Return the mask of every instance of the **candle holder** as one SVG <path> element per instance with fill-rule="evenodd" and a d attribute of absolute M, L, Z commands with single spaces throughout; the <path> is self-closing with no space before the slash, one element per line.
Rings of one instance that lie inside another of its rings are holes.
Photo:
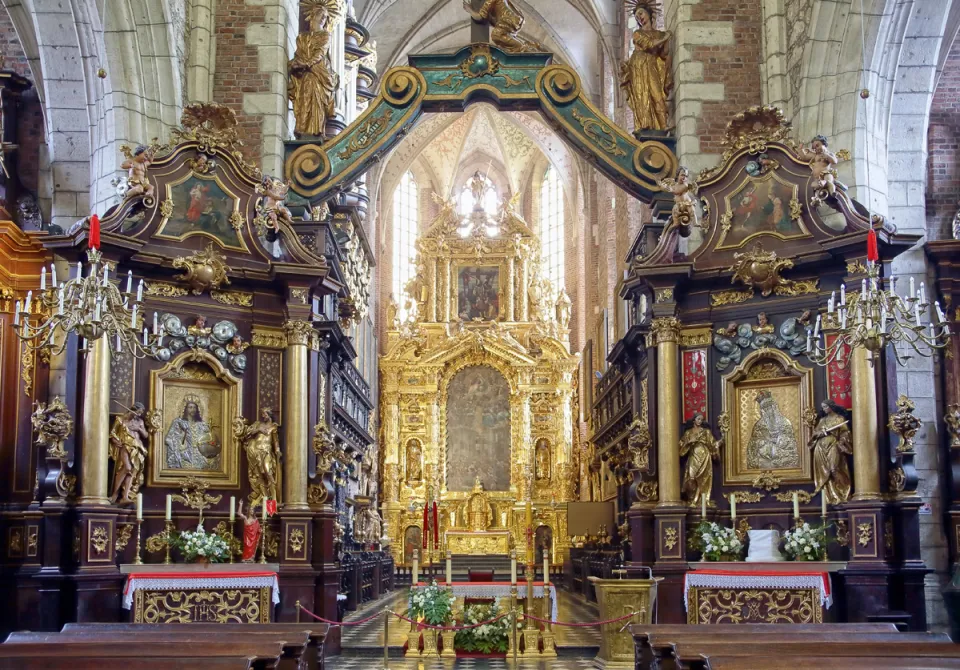
<path fill-rule="evenodd" d="M 258 561 L 256 561 L 260 564 L 266 564 L 267 562 L 265 554 L 266 545 L 266 541 L 267 527 L 266 521 L 264 521 L 262 531 L 260 537 L 260 557 Z"/>
<path fill-rule="evenodd" d="M 228 551 L 229 559 L 229 563 L 232 564 L 235 562 L 234 551 L 234 547 L 236 540 L 236 536 L 234 531 L 235 525 L 235 518 L 228 523 L 229 533 Z"/>
<path fill-rule="evenodd" d="M 164 539 L 165 551 L 165 555 L 164 564 L 171 564 L 172 562 L 170 552 L 172 541 L 172 535 L 174 531 L 174 525 L 172 520 L 166 520 L 165 523 Z"/>
<path fill-rule="evenodd" d="M 142 519 L 136 519 L 137 528 L 136 541 L 135 552 L 134 565 L 142 565 L 143 563 L 141 556 L 141 533 Z"/>

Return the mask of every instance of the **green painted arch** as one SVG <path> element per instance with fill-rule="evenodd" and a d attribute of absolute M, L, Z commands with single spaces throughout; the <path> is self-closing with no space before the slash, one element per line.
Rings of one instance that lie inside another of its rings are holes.
<path fill-rule="evenodd" d="M 349 186 L 366 171 L 370 163 L 383 157 L 410 130 L 424 112 L 462 111 L 470 104 L 484 99 L 504 111 L 537 111 L 574 150 L 623 189 L 645 203 L 672 199 L 658 186 L 661 179 L 674 176 L 677 166 L 673 137 L 655 137 L 638 139 L 612 122 L 584 97 L 578 73 L 566 66 L 551 64 L 552 56 L 545 53 L 509 54 L 487 44 L 473 44 L 453 54 L 410 56 L 409 65 L 390 68 L 381 79 L 380 92 L 360 117 L 341 133 L 322 144 L 310 140 L 286 143 L 285 176 L 294 192 L 309 202 L 318 202 Z"/>

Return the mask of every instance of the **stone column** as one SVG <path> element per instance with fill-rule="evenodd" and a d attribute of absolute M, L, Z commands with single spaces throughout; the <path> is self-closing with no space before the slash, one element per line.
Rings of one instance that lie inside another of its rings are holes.
<path fill-rule="evenodd" d="M 284 357 L 285 369 L 284 400 L 285 414 L 283 421 L 285 448 L 283 467 L 284 510 L 310 510 L 307 503 L 308 475 L 309 422 L 308 400 L 309 396 L 308 379 L 308 348 L 312 327 L 307 321 L 289 320 L 284 325 L 287 341 Z"/>
<path fill-rule="evenodd" d="M 877 396 L 874 367 L 870 365 L 872 354 L 863 346 L 853 348 L 851 355 L 851 368 L 853 392 L 852 427 L 854 470 L 854 501 L 876 500 L 880 499 L 880 482 L 879 469 Z"/>
<path fill-rule="evenodd" d="M 680 488 L 679 444 L 681 419 L 680 412 L 680 396 L 679 383 L 678 346 L 680 323 L 675 317 L 661 317 L 653 320 L 652 329 L 657 349 L 657 378 L 658 382 L 657 421 L 657 443 L 659 490 L 659 506 L 676 506 L 681 503 Z"/>
<path fill-rule="evenodd" d="M 80 505 L 100 504 L 109 504 L 108 471 L 110 396 L 110 349 L 108 340 L 105 336 L 88 343 L 89 350 L 87 354 L 84 369 L 84 396 L 83 400 Z"/>

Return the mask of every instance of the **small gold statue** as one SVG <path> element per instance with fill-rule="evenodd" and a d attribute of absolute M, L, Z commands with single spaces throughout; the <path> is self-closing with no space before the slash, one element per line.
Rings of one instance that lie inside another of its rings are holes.
<path fill-rule="evenodd" d="M 63 459 L 67 458 L 67 453 L 63 446 L 63 442 L 71 434 L 73 427 L 73 420 L 65 403 L 61 397 L 57 396 L 48 403 L 36 402 L 31 417 L 31 424 L 36 436 L 36 445 L 46 447 L 46 457 Z"/>
<path fill-rule="evenodd" d="M 128 188 L 124 197 L 128 199 L 140 196 L 147 198 L 153 198 L 155 188 L 147 176 L 147 171 L 154 158 L 154 150 L 150 147 L 140 144 L 129 157 L 121 164 L 121 168 L 129 170 L 127 180 Z"/>
<path fill-rule="evenodd" d="M 662 189 L 674 195 L 674 205 L 672 209 L 671 221 L 681 237 L 688 237 L 691 230 L 691 225 L 701 226 L 696 197 L 698 190 L 698 184 L 690 180 L 689 169 L 680 165 L 675 179 L 667 178 L 661 180 L 659 184 Z"/>
<path fill-rule="evenodd" d="M 851 433 L 846 410 L 831 399 L 826 399 L 822 404 L 823 414 L 816 426 L 809 445 L 813 452 L 813 464 L 815 488 L 814 494 L 822 492 L 829 504 L 838 504 L 849 500 L 851 489 L 851 479 L 846 456 L 852 453 Z"/>
<path fill-rule="evenodd" d="M 712 461 L 719 459 L 719 448 L 723 441 L 714 439 L 707 424 L 705 423 L 703 415 L 698 413 L 694 416 L 693 423 L 683 434 L 680 439 L 680 457 L 689 455 L 687 459 L 683 484 L 683 491 L 687 494 L 689 504 L 696 506 L 701 505 L 701 499 L 705 498 L 709 501 L 712 492 L 713 472 Z"/>
<path fill-rule="evenodd" d="M 473 10 L 470 0 L 464 0 L 463 7 L 470 14 L 474 21 L 490 25 L 492 29 L 491 38 L 493 44 L 507 53 L 544 52 L 545 48 L 536 41 L 518 36 L 524 24 L 525 18 L 511 0 L 485 0 L 479 10 Z"/>
<path fill-rule="evenodd" d="M 551 477 L 551 453 L 549 440 L 542 438 L 537 441 L 535 449 L 536 471 L 536 479 L 540 481 L 548 481 Z"/>
<path fill-rule="evenodd" d="M 825 136 L 817 135 L 813 140 L 809 149 L 805 146 L 801 145 L 798 150 L 799 156 L 804 160 L 808 161 L 814 178 L 819 189 L 825 189 L 828 195 L 835 195 L 837 184 L 836 179 L 837 173 L 836 166 L 839 161 L 838 156 L 828 149 L 828 142 Z"/>
<path fill-rule="evenodd" d="M 257 186 L 256 192 L 263 196 L 262 201 L 258 207 L 259 212 L 267 221 L 268 226 L 275 232 L 279 232 L 281 221 L 289 225 L 293 223 L 293 216 L 289 209 L 285 206 L 284 202 L 289 190 L 289 185 L 279 179 L 265 176 L 261 184 Z"/>
<path fill-rule="evenodd" d="M 655 5 L 643 0 L 634 3 L 633 13 L 638 25 L 638 30 L 634 31 L 632 39 L 634 50 L 629 59 L 621 65 L 621 86 L 627 91 L 627 103 L 634 115 L 635 131 L 650 130 L 664 131 L 669 128 L 667 99 L 673 87 L 670 42 L 673 34 L 669 31 L 661 31 L 654 28 Z"/>
<path fill-rule="evenodd" d="M 294 57 L 289 62 L 288 98 L 293 104 L 295 120 L 295 134 L 298 138 L 304 136 L 323 136 L 327 120 L 335 114 L 335 96 L 340 83 L 330 58 L 329 47 L 334 22 L 339 18 L 339 3 L 335 0 L 302 0 L 300 9 L 310 26 L 309 31 L 298 35 Z"/>
<path fill-rule="evenodd" d="M 110 501 L 128 503 L 134 500 L 144 481 L 144 469 L 147 453 L 144 441 L 150 437 L 144 422 L 145 408 L 142 403 L 138 402 L 123 415 L 116 417 L 109 439 L 110 455 L 115 464 L 114 486 Z M 121 490 L 123 494 L 120 498 Z"/>
<path fill-rule="evenodd" d="M 251 507 L 263 504 L 265 499 L 277 499 L 277 476 L 281 454 L 279 440 L 279 425 L 273 421 L 273 412 L 265 408 L 261 410 L 260 420 L 249 425 L 241 416 L 234 420 L 234 435 L 243 446 L 247 455 L 248 465 L 248 475 L 251 488 L 250 501 Z"/>

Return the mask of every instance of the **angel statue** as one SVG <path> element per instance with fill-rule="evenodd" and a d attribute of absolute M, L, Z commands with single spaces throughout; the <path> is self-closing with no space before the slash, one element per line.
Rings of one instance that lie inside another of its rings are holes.
<path fill-rule="evenodd" d="M 673 224 L 677 226 L 680 237 L 689 237 L 691 229 L 691 224 L 701 226 L 696 197 L 699 188 L 697 183 L 690 180 L 689 169 L 680 165 L 675 179 L 668 178 L 662 179 L 659 183 L 661 188 L 674 195 L 674 203 L 671 216 Z"/>
<path fill-rule="evenodd" d="M 846 455 L 852 454 L 850 423 L 846 410 L 831 399 L 827 399 L 822 404 L 823 414 L 816 425 L 809 444 L 813 452 L 813 464 L 815 488 L 814 493 L 822 492 L 829 504 L 845 503 L 849 498 L 851 490 L 851 479 Z"/>
<path fill-rule="evenodd" d="M 281 221 L 289 225 L 293 223 L 293 218 L 291 212 L 284 204 L 290 186 L 283 181 L 269 176 L 264 176 L 262 183 L 257 186 L 256 192 L 264 197 L 258 207 L 259 212 L 266 220 L 269 228 L 278 233 Z"/>
<path fill-rule="evenodd" d="M 248 425 L 241 416 L 234 420 L 234 433 L 238 441 L 242 444 L 247 455 L 249 480 L 251 488 L 250 501 L 251 507 L 261 504 L 267 499 L 277 499 L 277 477 L 281 455 L 279 440 L 279 425 L 273 421 L 273 411 L 264 407 L 261 411 L 260 420 Z"/>
<path fill-rule="evenodd" d="M 682 489 L 687 494 L 689 504 L 693 506 L 699 506 L 703 497 L 709 501 L 712 492 L 713 474 L 713 468 L 712 461 L 719 459 L 719 448 L 722 444 L 722 440 L 715 440 L 702 414 L 697 413 L 694 417 L 691 426 L 685 430 L 680 439 L 680 457 L 687 456 Z"/>
<path fill-rule="evenodd" d="M 639 27 L 632 35 L 634 50 L 628 61 L 622 63 L 620 75 L 621 85 L 626 91 L 628 105 L 634 113 L 635 133 L 645 130 L 665 131 L 669 128 L 667 99 L 673 87 L 670 42 L 673 34 L 669 31 L 661 31 L 654 28 L 655 5 L 644 0 L 632 0 L 634 17 Z"/>
<path fill-rule="evenodd" d="M 511 0 L 484 0 L 480 8 L 476 10 L 472 7 L 471 0 L 464 0 L 463 7 L 476 22 L 492 26 L 491 39 L 494 45 L 509 53 L 539 52 L 547 51 L 544 47 L 536 41 L 518 36 L 526 20 Z"/>
<path fill-rule="evenodd" d="M 109 439 L 110 454 L 115 463 L 114 478 L 114 486 L 111 498 L 112 502 L 133 502 L 144 481 L 144 470 L 147 454 L 144 440 L 150 439 L 145 423 L 146 408 L 138 401 L 123 415 L 116 417 Z"/>
<path fill-rule="evenodd" d="M 127 159 L 121 164 L 121 168 L 128 170 L 126 198 L 141 196 L 145 198 L 152 198 L 154 194 L 154 187 L 147 175 L 147 171 L 154 159 L 154 149 L 144 145 L 138 145 L 131 155 L 127 150 Z"/>
<path fill-rule="evenodd" d="M 329 47 L 334 23 L 339 17 L 340 6 L 338 0 L 302 0 L 301 5 L 302 14 L 309 24 L 309 31 L 298 34 L 294 56 L 289 62 L 288 97 L 293 104 L 295 120 L 295 134 L 298 138 L 305 136 L 323 136 L 328 119 L 335 114 L 335 96 L 340 83 L 330 58 Z"/>
<path fill-rule="evenodd" d="M 799 146 L 798 153 L 801 159 L 809 162 L 813 177 L 819 190 L 825 190 L 829 196 L 834 195 L 838 186 L 843 190 L 847 190 L 845 186 L 836 179 L 837 175 L 836 165 L 840 162 L 838 156 L 828 149 L 828 142 L 825 136 L 819 134 L 812 140 L 810 149 L 803 145 Z"/>

